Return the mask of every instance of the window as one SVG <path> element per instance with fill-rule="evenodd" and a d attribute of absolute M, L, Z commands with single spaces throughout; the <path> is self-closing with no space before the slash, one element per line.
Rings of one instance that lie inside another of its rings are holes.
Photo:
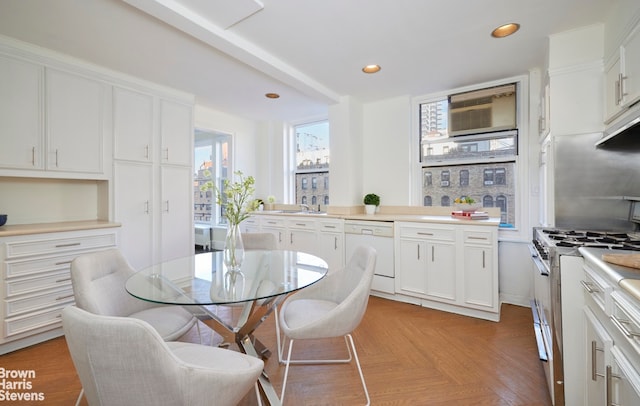
<path fill-rule="evenodd" d="M 212 225 L 223 224 L 227 221 L 222 215 L 224 209 L 216 204 L 215 194 L 213 190 L 207 189 L 206 185 L 212 186 L 216 185 L 220 188 L 231 172 L 229 159 L 230 155 L 231 135 L 219 133 L 211 131 L 196 129 L 194 137 L 194 222 L 199 223 L 206 223 Z"/>
<path fill-rule="evenodd" d="M 296 191 L 295 192 L 295 200 L 297 204 L 306 204 L 309 200 L 314 207 L 321 202 L 325 205 L 329 205 L 329 165 L 330 161 L 329 136 L 329 125 L 328 121 L 322 121 L 295 126 L 296 163 L 295 178 Z M 324 186 L 322 190 L 318 188 L 318 180 L 321 179 Z M 309 182 L 311 186 L 309 189 Z"/>
<path fill-rule="evenodd" d="M 501 228 L 515 228 L 515 176 L 518 151 L 518 130 L 489 133 L 449 136 L 447 99 L 441 99 L 420 104 L 419 142 L 420 160 L 422 171 L 422 199 L 425 207 L 439 201 L 441 206 L 449 206 L 454 199 L 464 196 L 468 196 L 482 203 L 484 207 L 499 207 L 501 211 Z M 432 183 L 433 171 L 440 175 L 440 182 Z M 458 175 L 458 179 L 451 178 Z"/>

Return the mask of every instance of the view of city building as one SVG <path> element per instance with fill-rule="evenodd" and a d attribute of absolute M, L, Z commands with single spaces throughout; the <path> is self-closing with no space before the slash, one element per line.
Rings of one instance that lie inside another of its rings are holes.
<path fill-rule="evenodd" d="M 313 210 L 317 210 L 319 205 L 329 205 L 329 168 L 330 160 L 329 137 L 329 126 L 328 121 L 296 126 L 296 171 L 295 180 L 296 186 L 295 195 L 296 203 L 306 205 Z"/>

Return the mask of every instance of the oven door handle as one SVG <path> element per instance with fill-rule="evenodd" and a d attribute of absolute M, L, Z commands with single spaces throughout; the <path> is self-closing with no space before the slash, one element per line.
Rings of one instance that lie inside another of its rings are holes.
<path fill-rule="evenodd" d="M 535 248 L 531 245 L 529 245 L 529 251 L 530 249 L 532 259 L 534 263 L 540 274 L 540 275 L 545 276 L 549 276 L 549 273 L 547 269 L 540 258 Z"/>
<path fill-rule="evenodd" d="M 534 325 L 534 332 L 539 355 L 539 359 L 542 361 L 548 362 L 548 355 L 547 348 L 543 334 L 542 327 L 538 313 L 538 307 L 535 299 L 531 301 L 531 307 L 533 315 Z"/>

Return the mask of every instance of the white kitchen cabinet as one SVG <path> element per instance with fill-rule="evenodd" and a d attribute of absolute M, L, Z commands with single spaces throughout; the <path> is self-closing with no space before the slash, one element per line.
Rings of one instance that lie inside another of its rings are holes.
<path fill-rule="evenodd" d="M 154 242 L 156 238 L 154 215 L 156 208 L 154 208 L 154 184 L 153 167 L 150 163 L 124 162 L 114 162 L 114 194 L 117 200 L 114 209 L 115 218 L 122 224 L 120 239 L 120 249 L 134 269 L 140 269 L 151 264 L 154 253 Z"/>
<path fill-rule="evenodd" d="M 74 299 L 70 276 L 70 263 L 78 255 L 115 247 L 117 243 L 117 228 L 110 227 L 73 231 L 14 235 L 0 238 L 0 263 L 3 287 L 1 295 L 0 314 L 2 321 L 0 328 L 0 353 L 4 353 L 55 337 L 62 335 L 60 313 L 63 308 L 74 303 Z"/>
<path fill-rule="evenodd" d="M 281 217 L 271 216 L 265 216 L 260 219 L 260 231 L 270 233 L 274 235 L 276 239 L 278 249 L 285 249 L 286 227 L 286 223 L 285 219 Z"/>
<path fill-rule="evenodd" d="M 114 218 L 123 224 L 121 237 L 123 255 L 138 270 L 154 263 L 188 255 L 194 251 L 194 233 L 192 212 L 193 186 L 193 139 L 192 106 L 185 102 L 170 100 L 149 88 L 148 92 L 115 86 L 113 91 L 114 143 L 114 177 L 113 182 Z"/>
<path fill-rule="evenodd" d="M 113 121 L 114 143 L 114 159 L 142 162 L 152 162 L 153 158 L 154 137 L 155 129 L 154 122 L 155 118 L 154 107 L 154 99 L 153 95 L 119 87 L 113 87 Z"/>
<path fill-rule="evenodd" d="M 399 258 L 401 271 L 396 273 L 396 280 L 400 282 L 397 291 L 401 293 L 416 294 L 428 299 L 449 302 L 455 302 L 457 298 L 457 281 L 455 235 L 455 231 L 450 229 L 402 224 L 399 229 L 400 251 Z"/>
<path fill-rule="evenodd" d="M 491 229 L 484 227 L 474 227 L 468 226 L 462 230 L 463 234 L 463 256 L 464 260 L 463 273 L 464 286 L 463 297 L 465 305 L 482 309 L 487 309 L 496 310 L 498 305 L 496 301 L 498 297 L 498 275 L 494 270 L 494 261 L 497 260 L 497 247 L 494 243 L 497 239 L 497 230 Z"/>
<path fill-rule="evenodd" d="M 317 222 L 317 254 L 326 261 L 330 270 L 335 269 L 341 269 L 345 264 L 345 247 L 344 220 L 340 219 L 319 219 Z"/>
<path fill-rule="evenodd" d="M 260 220 L 259 218 L 254 216 L 250 216 L 250 217 L 244 220 L 241 224 L 241 232 L 244 233 L 249 233 L 260 232 Z"/>
<path fill-rule="evenodd" d="M 589 307 L 585 307 L 584 311 L 585 327 L 585 339 L 584 346 L 585 352 L 584 356 L 587 361 L 587 365 L 583 372 L 585 375 L 585 405 L 590 406 L 599 406 L 606 405 L 606 366 L 611 364 L 610 353 L 613 342 L 611 337 L 599 321 L 594 313 Z"/>
<path fill-rule="evenodd" d="M 24 61 L 0 55 L 0 110 L 0 141 L 2 145 L 0 149 L 0 167 L 14 169 L 43 169 L 43 154 L 44 142 L 42 112 L 42 96 L 43 68 L 38 65 Z"/>
<path fill-rule="evenodd" d="M 498 269 L 497 262 L 497 227 L 465 224 L 436 224 L 395 222 L 395 268 L 396 294 L 402 297 L 419 298 L 423 306 L 496 321 L 499 319 Z"/>
<path fill-rule="evenodd" d="M 185 134 L 190 134 L 191 139 L 193 136 L 192 126 L 193 120 L 192 113 L 193 107 L 190 105 L 166 99 L 160 99 L 160 106 L 159 110 L 160 120 L 160 162 L 164 164 L 183 165 L 190 166 L 193 158 L 193 150 L 191 142 L 185 142 Z"/>
<path fill-rule="evenodd" d="M 611 351 L 612 362 L 606 373 L 606 379 L 611 389 L 609 396 L 611 401 L 609 404 L 614 405 L 628 406 L 635 405 L 640 405 L 640 374 L 637 368 L 622 350 L 618 347 L 614 345 Z"/>
<path fill-rule="evenodd" d="M 605 123 L 609 123 L 628 108 L 640 99 L 640 24 L 634 28 L 624 40 L 617 51 L 613 55 L 605 66 Z"/>
<path fill-rule="evenodd" d="M 53 69 L 47 68 L 45 73 L 46 93 L 46 130 L 48 143 L 47 148 L 46 169 L 52 171 L 79 172 L 97 174 L 104 174 L 104 136 L 106 99 L 108 88 L 106 84 L 86 77 Z"/>
<path fill-rule="evenodd" d="M 316 255 L 320 254 L 317 244 L 318 238 L 316 228 L 316 223 L 314 219 L 306 218 L 299 218 L 293 217 L 287 220 L 287 236 L 283 248 L 284 249 L 295 251 L 300 251 Z"/>
<path fill-rule="evenodd" d="M 192 192 L 192 186 L 193 176 L 191 167 L 167 166 L 162 165 L 160 169 L 161 197 L 160 246 L 160 258 L 162 262 L 192 254 L 194 249 L 193 241 Z"/>

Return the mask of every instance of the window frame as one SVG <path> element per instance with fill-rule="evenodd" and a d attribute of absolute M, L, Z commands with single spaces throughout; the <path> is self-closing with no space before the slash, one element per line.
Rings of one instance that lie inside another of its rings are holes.
<path fill-rule="evenodd" d="M 522 75 L 464 87 L 445 90 L 411 98 L 412 113 L 411 130 L 411 202 L 416 205 L 423 206 L 424 197 L 422 191 L 424 181 L 422 168 L 426 167 L 421 160 L 421 149 L 420 136 L 421 132 L 420 121 L 421 117 L 420 104 L 440 101 L 454 93 L 459 93 L 511 83 L 516 83 L 518 87 L 517 113 L 518 131 L 518 149 L 515 159 L 498 158 L 489 162 L 496 164 L 502 161 L 513 162 L 515 167 L 514 180 L 514 209 L 516 225 L 512 228 L 499 228 L 499 238 L 517 239 L 526 241 L 530 240 L 531 218 L 528 214 L 532 199 L 527 194 L 531 189 L 530 184 L 536 180 L 529 177 L 530 155 L 531 148 L 538 143 L 537 132 L 531 130 L 535 127 L 535 123 L 531 123 L 526 118 L 530 115 L 529 88 L 530 76 Z M 436 177 L 437 166 L 433 165 L 433 183 L 437 182 Z M 455 166 L 457 162 L 446 162 L 446 166 Z M 431 203 L 436 204 L 436 200 Z"/>

